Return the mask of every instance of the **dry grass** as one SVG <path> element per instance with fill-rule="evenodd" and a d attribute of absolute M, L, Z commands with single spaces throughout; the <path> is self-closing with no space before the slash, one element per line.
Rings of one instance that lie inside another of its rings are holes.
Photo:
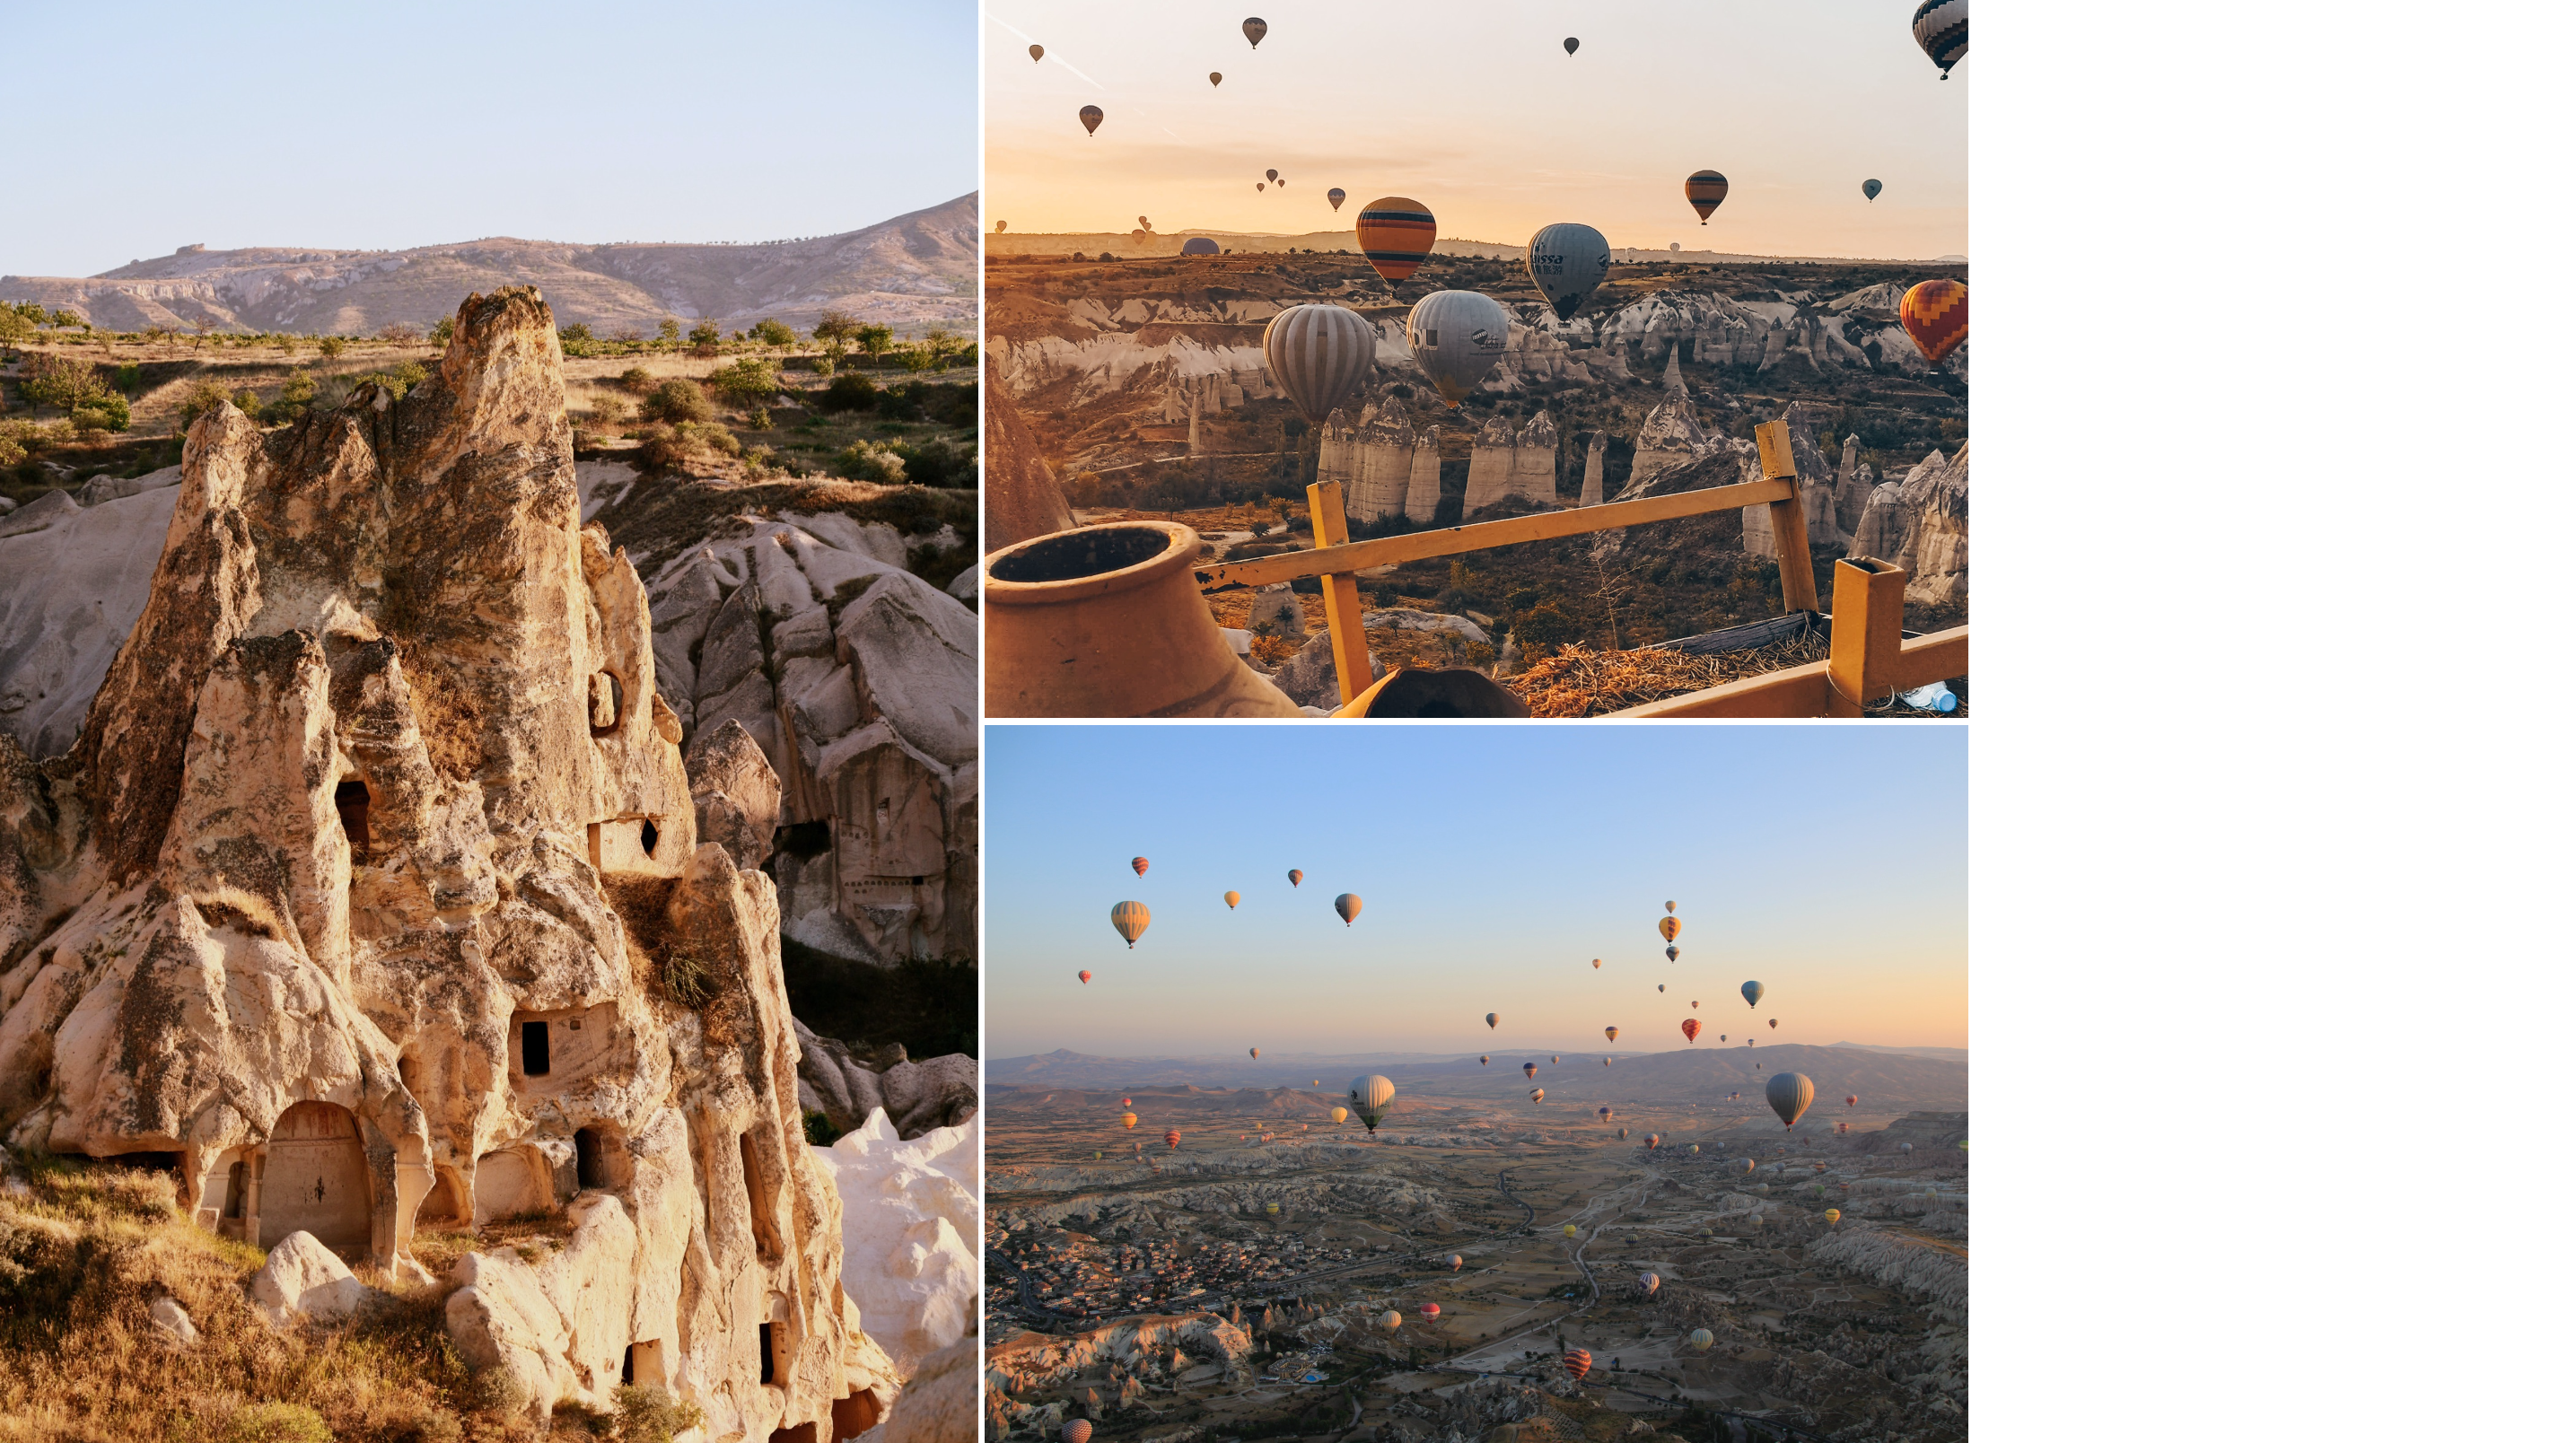
<path fill-rule="evenodd" d="M 1561 718 L 1591 717 L 1775 671 L 1826 660 L 1829 640 L 1820 629 L 1759 649 L 1707 657 L 1662 650 L 1599 651 L 1575 645 L 1537 661 L 1501 683 L 1530 705 L 1533 716 Z"/>
<path fill-rule="evenodd" d="M 0 1439 L 55 1442 L 153 1439 L 225 1443 L 329 1437 L 395 1440 L 527 1439 L 533 1426 L 473 1411 L 474 1382 L 443 1333 L 444 1287 L 397 1290 L 385 1308 L 341 1328 L 281 1334 L 256 1314 L 246 1298 L 245 1281 L 266 1259 L 257 1249 L 207 1233 L 180 1215 L 171 1173 L 46 1159 L 36 1165 L 28 1191 L 0 1194 Z M 175 1348 L 149 1321 L 148 1308 L 165 1295 L 187 1310 L 201 1337 L 193 1348 Z"/>

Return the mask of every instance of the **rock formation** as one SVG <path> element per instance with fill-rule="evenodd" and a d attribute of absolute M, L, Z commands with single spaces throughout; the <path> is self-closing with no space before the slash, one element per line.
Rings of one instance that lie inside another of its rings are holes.
<path fill-rule="evenodd" d="M 840 1216 L 841 1244 L 850 1257 L 876 1260 L 874 1266 L 852 1269 L 844 1281 L 870 1333 L 899 1373 L 910 1379 L 927 1358 L 974 1332 L 979 1292 L 979 1182 L 982 1134 L 975 1122 L 933 1129 L 911 1140 L 899 1140 L 884 1113 L 825 1148 L 813 1148 L 812 1157 L 831 1175 L 845 1204 Z"/>
<path fill-rule="evenodd" d="M 166 1159 L 201 1225 L 270 1248 L 298 1232 L 370 1260 L 396 1286 L 426 1279 L 410 1248 L 416 1227 L 473 1234 L 496 1218 L 557 1218 L 545 1240 L 467 1256 L 445 1317 L 471 1364 L 508 1375 L 540 1414 L 567 1396 L 605 1407 L 625 1372 L 699 1402 L 715 1437 L 826 1425 L 846 1386 L 840 1198 L 803 1143 L 773 883 L 699 835 L 674 709 L 663 700 L 646 589 L 628 559 L 580 517 L 555 320 L 533 289 L 469 298 L 438 369 L 403 397 L 363 384 L 342 407 L 265 434 L 227 405 L 195 423 L 148 599 L 106 672 L 72 752 L 40 769 L 0 739 L 0 1123 L 13 1147 Z"/>
<path fill-rule="evenodd" d="M 1419 437 L 1411 461 L 1402 514 L 1412 521 L 1427 525 L 1436 521 L 1441 495 L 1440 468 L 1440 429 L 1436 426 L 1425 427 Z"/>
<path fill-rule="evenodd" d="M 1032 538 L 1071 528 L 1075 522 L 1063 490 L 1007 390 L 998 384 L 997 364 L 989 352 L 985 360 L 984 532 L 982 543 L 986 555 Z"/>
<path fill-rule="evenodd" d="M 1516 432 L 1507 417 L 1497 414 L 1478 432 L 1471 456 L 1462 514 L 1469 516 L 1512 495 L 1552 507 L 1556 502 L 1557 434 L 1553 419 L 1543 409 Z"/>
<path fill-rule="evenodd" d="M 1607 433 L 1595 430 L 1587 447 L 1585 464 L 1577 505 L 1586 507 L 1602 504 L 1604 500 L 1605 468 Z"/>

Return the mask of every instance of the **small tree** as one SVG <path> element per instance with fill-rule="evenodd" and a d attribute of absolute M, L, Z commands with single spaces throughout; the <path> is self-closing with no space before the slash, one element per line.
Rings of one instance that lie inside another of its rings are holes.
<path fill-rule="evenodd" d="M 388 323 L 379 330 L 378 339 L 396 345 L 418 345 L 423 339 L 421 331 L 407 322 L 396 321 Z"/>
<path fill-rule="evenodd" d="M 749 405 L 776 394 L 780 388 L 775 372 L 768 361 L 746 357 L 710 373 L 708 380 L 720 396 L 734 405 Z"/>
<path fill-rule="evenodd" d="M 657 331 L 657 340 L 664 344 L 674 344 L 680 339 L 681 331 L 678 319 L 666 316 L 659 324 Z"/>
<path fill-rule="evenodd" d="M 453 315 L 446 315 L 439 318 L 430 331 L 429 338 L 432 344 L 444 348 L 451 342 L 455 331 L 455 319 Z"/>
<path fill-rule="evenodd" d="M 690 330 L 688 336 L 693 354 L 703 357 L 710 357 L 716 354 L 722 339 L 722 333 L 719 327 L 710 320 L 701 322 Z"/>
<path fill-rule="evenodd" d="M 30 400 L 43 405 L 59 406 L 71 414 L 109 393 L 111 388 L 94 363 L 50 352 L 37 352 L 30 356 L 22 370 L 20 389 Z"/>
<path fill-rule="evenodd" d="M 846 312 L 835 309 L 824 309 L 813 328 L 814 338 L 824 345 L 827 355 L 836 359 L 843 355 L 860 328 L 856 319 Z"/>
<path fill-rule="evenodd" d="M 794 329 L 772 318 L 764 318 L 750 330 L 751 337 L 765 345 L 783 349 L 794 346 L 798 338 Z"/>
<path fill-rule="evenodd" d="M 893 344 L 893 331 L 889 325 L 860 325 L 851 332 L 849 338 L 859 349 L 873 360 L 883 355 Z"/>
<path fill-rule="evenodd" d="M 337 335 L 325 335 L 318 340 L 317 346 L 321 354 L 327 359 L 335 359 L 344 354 L 347 344 L 345 338 Z"/>

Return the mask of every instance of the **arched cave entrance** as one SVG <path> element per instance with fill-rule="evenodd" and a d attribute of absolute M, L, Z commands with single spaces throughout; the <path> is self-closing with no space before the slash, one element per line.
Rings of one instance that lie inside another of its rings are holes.
<path fill-rule="evenodd" d="M 350 778 L 337 783 L 334 793 L 334 805 L 351 850 L 353 865 L 367 865 L 371 855 L 369 824 L 371 792 L 364 779 Z"/>
<path fill-rule="evenodd" d="M 364 1247 L 370 1242 L 371 1190 L 369 1173 L 356 1119 L 348 1109 L 331 1103 L 308 1101 L 295 1104 L 281 1117 L 267 1145 L 261 1183 L 259 1246 L 271 1247 L 295 1231 L 305 1231 L 334 1248 Z"/>

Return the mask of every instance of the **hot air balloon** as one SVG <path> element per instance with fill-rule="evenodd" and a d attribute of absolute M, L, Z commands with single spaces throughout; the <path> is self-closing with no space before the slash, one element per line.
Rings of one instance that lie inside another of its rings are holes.
<path fill-rule="evenodd" d="M 1410 277 L 1432 250 L 1436 237 L 1436 220 L 1423 204 L 1406 197 L 1385 197 L 1365 205 L 1357 221 L 1357 237 L 1363 254 L 1378 274 L 1392 286 Z"/>
<path fill-rule="evenodd" d="M 1688 177 L 1685 184 L 1685 196 L 1705 227 L 1709 215 L 1723 202 L 1728 190 L 1728 182 L 1723 175 L 1713 170 L 1699 170 Z"/>
<path fill-rule="evenodd" d="M 1421 1305 L 1420 1312 L 1426 1318 L 1437 1318 L 1440 1313 L 1440 1306 L 1435 1301 Z"/>
<path fill-rule="evenodd" d="M 1087 985 L 1093 974 L 1088 970 L 1083 970 L 1078 973 L 1078 980 L 1083 984 Z"/>
<path fill-rule="evenodd" d="M 1033 63 L 1041 61 L 1045 50 L 1042 45 L 1033 43 L 1027 47 Z"/>
<path fill-rule="evenodd" d="M 1293 888 L 1302 883 L 1303 874 L 1302 870 L 1292 869 L 1287 874 Z M 1373 339 L 1375 333 L 1373 327 L 1370 332 Z M 1267 343 L 1265 339 L 1265 351 L 1267 348 Z"/>
<path fill-rule="evenodd" d="M 1443 290 L 1434 292 L 1417 302 L 1408 315 L 1405 335 L 1415 360 L 1450 407 L 1456 408 L 1493 367 L 1507 346 L 1509 315 L 1492 299 L 1474 291 Z"/>
<path fill-rule="evenodd" d="M 1223 894 L 1223 899 L 1230 910 L 1235 909 L 1240 900 L 1241 895 L 1239 891 L 1230 890 Z"/>
<path fill-rule="evenodd" d="M 1604 1028 L 1605 1038 L 1611 1041 L 1615 1041 L 1618 1035 L 1618 1028 L 1615 1026 L 1607 1026 Z"/>
<path fill-rule="evenodd" d="M 1221 73 L 1212 71 L 1208 76 L 1211 86 L 1215 87 L 1220 85 L 1223 78 Z"/>
<path fill-rule="evenodd" d="M 1378 1319 L 1380 1325 L 1390 1332 L 1398 1330 L 1403 1320 L 1401 1313 L 1390 1309 Z"/>
<path fill-rule="evenodd" d="M 1664 904 L 1668 914 L 1675 912 L 1677 904 L 1671 900 L 1667 900 Z"/>
<path fill-rule="evenodd" d="M 1918 44 L 1941 70 L 1943 80 L 1947 79 L 1949 71 L 1968 52 L 1968 0 L 1923 0 L 1916 10 L 1912 23 L 1912 33 Z"/>
<path fill-rule="evenodd" d="M 1347 197 L 1347 193 L 1339 187 L 1329 189 L 1326 196 L 1332 208 L 1337 211 Z"/>
<path fill-rule="evenodd" d="M 1274 182 L 1278 180 L 1278 172 L 1274 169 L 1268 169 L 1265 173 L 1265 180 Z"/>
<path fill-rule="evenodd" d="M 1124 1112 L 1119 1120 L 1124 1129 L 1133 1130 L 1138 1124 L 1138 1117 L 1132 1112 Z"/>
<path fill-rule="evenodd" d="M 1883 188 L 1882 184 L 1878 179 L 1865 179 L 1862 185 L 1862 190 L 1866 199 L 1873 201 Z"/>
<path fill-rule="evenodd" d="M 1700 1024 L 1697 1018 L 1684 1018 L 1680 1026 L 1687 1043 L 1693 1043 L 1700 1030 Z"/>
<path fill-rule="evenodd" d="M 1839 1209 L 1829 1208 L 1824 1211 L 1824 1218 L 1829 1226 L 1837 1225 L 1841 1216 Z"/>
<path fill-rule="evenodd" d="M 1569 319 L 1605 277 L 1611 260 L 1605 238 L 1595 228 L 1577 223 L 1555 223 L 1542 228 L 1528 242 L 1525 264 L 1529 277 L 1560 320 Z"/>
<path fill-rule="evenodd" d="M 1571 1377 L 1578 1382 L 1590 1371 L 1592 1359 L 1588 1351 L 1581 1349 L 1573 1349 L 1563 1354 L 1563 1360 Z M 1570 1225 L 1566 1231 L 1570 1237 L 1573 1233 L 1574 1229 Z"/>
<path fill-rule="evenodd" d="M 1351 1108 L 1362 1120 L 1372 1134 L 1391 1103 L 1395 1090 L 1391 1081 L 1379 1074 L 1354 1078 L 1347 1090 Z"/>
<path fill-rule="evenodd" d="M 1756 1163 L 1750 1158 L 1741 1160 L 1739 1169 L 1742 1174 L 1749 1175 L 1755 1171 Z"/>
<path fill-rule="evenodd" d="M 1625 1127 L 1618 1129 L 1617 1136 L 1619 1140 L 1625 1140 L 1629 1134 L 1629 1129 Z"/>
<path fill-rule="evenodd" d="M 1854 1095 L 1847 1095 L 1845 1102 L 1846 1108 L 1856 1107 L 1857 1101 L 1857 1097 L 1855 1093 Z"/>
<path fill-rule="evenodd" d="M 1095 105 L 1085 105 L 1079 112 L 1079 118 L 1087 134 L 1095 133 L 1105 116 L 1101 108 Z"/>
<path fill-rule="evenodd" d="M 1249 1048 L 1249 1053 L 1252 1058 L 1257 1059 L 1259 1055 L 1259 1048 L 1257 1046 Z"/>
<path fill-rule="evenodd" d="M 1668 945 L 1665 950 L 1665 954 L 1669 962 L 1677 961 L 1678 954 L 1678 950 L 1677 946 Z"/>
<path fill-rule="evenodd" d="M 1774 1018 L 1768 1020 L 1768 1026 L 1772 1029 L 1776 1030 L 1778 1021 Z"/>
<path fill-rule="evenodd" d="M 1088 1443 L 1094 1429 L 1089 1421 L 1077 1418 L 1067 1421 L 1059 1431 L 1063 1443 Z"/>
<path fill-rule="evenodd" d="M 1596 970 L 1600 969 L 1602 965 L 1602 959 L 1596 958 L 1592 960 L 1591 966 Z"/>
<path fill-rule="evenodd" d="M 1649 1134 L 1645 1140 L 1646 1148 L 1651 1151 L 1660 1146 L 1660 1134 Z"/>
<path fill-rule="evenodd" d="M 1131 868 L 1140 877 L 1146 873 L 1149 867 L 1149 859 L 1140 856 L 1131 859 Z M 1143 217 L 1139 217 L 1140 225 L 1143 221 Z"/>
<path fill-rule="evenodd" d="M 1668 916 L 1659 920 L 1658 927 L 1659 934 L 1669 943 L 1675 940 L 1681 925 L 1676 917 Z"/>
<path fill-rule="evenodd" d="M 1612 1108 L 1606 1105 L 1598 1108 L 1598 1114 L 1602 1119 L 1606 1121 L 1612 1118 L 1614 1114 Z"/>
<path fill-rule="evenodd" d="M 1121 1098 L 1121 1104 L 1122 1108 L 1129 1108 L 1133 1106 L 1132 1098 Z"/>
<path fill-rule="evenodd" d="M 1746 981 L 1739 989 L 1746 1001 L 1749 1009 L 1756 1006 L 1765 989 L 1760 981 Z"/>
<path fill-rule="evenodd" d="M 1363 901 L 1357 894 L 1345 893 L 1337 896 L 1333 904 L 1335 910 L 1348 927 L 1362 910 Z"/>
<path fill-rule="evenodd" d="M 1256 192 L 1267 190 L 1266 182 L 1256 182 Z"/>
<path fill-rule="evenodd" d="M 1688 1150 L 1689 1155 L 1696 1156 L 1700 1154 L 1701 1149 L 1699 1144 L 1691 1144 Z"/>
<path fill-rule="evenodd" d="M 1490 1061 L 1489 1055 L 1480 1055 L 1479 1061 L 1480 1065 L 1489 1065 Z"/>
<path fill-rule="evenodd" d="M 1665 992 L 1666 988 L 1665 984 L 1658 984 L 1657 989 L 1659 993 Z"/>
<path fill-rule="evenodd" d="M 1576 1225 L 1570 1223 L 1563 1226 L 1563 1235 L 1570 1238 L 1574 1237 L 1578 1235 L 1578 1229 Z"/>
<path fill-rule="evenodd" d="M 1576 52 L 1579 46 L 1579 40 L 1574 37 L 1566 37 L 1562 43 L 1566 53 L 1571 56 Z"/>
<path fill-rule="evenodd" d="M 1688 1344 L 1695 1350 L 1705 1352 L 1714 1344 L 1713 1334 L 1708 1329 L 1700 1328 L 1692 1331 L 1688 1336 Z"/>
<path fill-rule="evenodd" d="M 1348 1109 L 1338 1106 L 1331 1109 L 1330 1114 L 1332 1122 L 1337 1125 L 1346 1121 L 1350 1115 Z"/>
<path fill-rule="evenodd" d="M 1792 1127 L 1814 1099 L 1814 1084 L 1804 1075 L 1792 1072 L 1782 1072 L 1771 1077 L 1766 1086 L 1766 1099 L 1773 1111 L 1783 1119 L 1784 1126 Z"/>
<path fill-rule="evenodd" d="M 1127 942 L 1130 949 L 1150 924 L 1150 911 L 1143 903 L 1129 900 L 1114 905 L 1111 914 L 1112 926 Z"/>
<path fill-rule="evenodd" d="M 1203 236 L 1195 236 L 1185 240 L 1180 253 L 1184 256 L 1213 256 L 1220 253 L 1220 248 L 1213 239 Z"/>
<path fill-rule="evenodd" d="M 1612 1065 L 1612 1059 L 1606 1056 L 1601 1060 L 1605 1068 Z"/>
<path fill-rule="evenodd" d="M 1535 1104 L 1543 1101 L 1545 1093 L 1543 1088 L 1533 1088 L 1530 1093 L 1530 1099 Z"/>
<path fill-rule="evenodd" d="M 1523 1063 L 1522 1069 L 1526 1078 L 1534 1078 L 1537 1065 L 1532 1061 L 1531 1063 Z"/>
<path fill-rule="evenodd" d="M 1642 1296 L 1653 1297 L 1660 1287 L 1660 1277 L 1656 1273 L 1650 1271 L 1639 1274 L 1638 1281 Z"/>
<path fill-rule="evenodd" d="M 1913 1149 L 1913 1144 L 1909 1142 L 1900 1143 L 1900 1152 L 1909 1154 Z"/>
<path fill-rule="evenodd" d="M 1255 49 L 1266 34 L 1268 27 L 1261 18 L 1247 18 L 1242 25 L 1242 30 Z"/>
<path fill-rule="evenodd" d="M 1180 1140 L 1180 1135 L 1176 1129 L 1168 1130 L 1164 1135 L 1164 1140 L 1169 1148 L 1176 1149 Z"/>
<path fill-rule="evenodd" d="M 1695 999 L 1690 1002 L 1692 1009 L 1696 1010 L 1700 1003 Z"/>
<path fill-rule="evenodd" d="M 995 223 L 995 230 L 997 234 L 1007 232 L 1007 220 L 997 220 Z"/>
<path fill-rule="evenodd" d="M 1551 1065 L 1557 1064 L 1561 1062 L 1561 1056 L 1557 1056 L 1551 1055 Z"/>
<path fill-rule="evenodd" d="M 1373 363 L 1378 334 L 1370 323 L 1353 310 L 1324 302 L 1293 305 L 1273 316 L 1263 331 L 1262 346 L 1268 369 L 1285 394 L 1310 423 L 1320 426 L 1331 413 L 1356 394 Z M 1288 875 L 1293 887 L 1302 882 L 1303 871 L 1291 870 Z"/>
<path fill-rule="evenodd" d="M 1944 278 L 1921 282 L 1907 291 L 1900 303 L 1900 322 L 1930 363 L 1937 365 L 1968 337 L 1968 288 L 1960 281 Z"/>

